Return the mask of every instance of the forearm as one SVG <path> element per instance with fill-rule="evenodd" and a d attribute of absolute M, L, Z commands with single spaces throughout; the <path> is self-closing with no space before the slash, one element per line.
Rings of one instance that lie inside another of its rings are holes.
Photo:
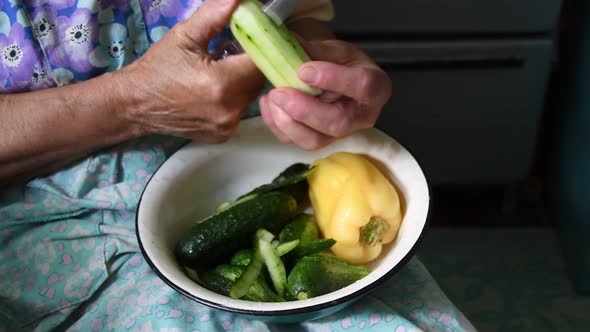
<path fill-rule="evenodd" d="M 57 169 L 98 149 L 141 135 L 141 131 L 122 116 L 125 105 L 124 95 L 119 88 L 113 74 L 106 74 L 91 80 L 63 87 L 49 89 L 40 91 L 0 96 L 0 183 L 8 183 L 21 182 Z"/>

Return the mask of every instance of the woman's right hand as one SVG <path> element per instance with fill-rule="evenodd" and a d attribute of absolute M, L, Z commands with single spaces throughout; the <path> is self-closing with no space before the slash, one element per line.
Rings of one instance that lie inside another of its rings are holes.
<path fill-rule="evenodd" d="M 190 18 L 174 26 L 161 40 L 156 43 L 138 60 L 114 74 L 119 92 L 125 94 L 127 101 L 120 111 L 126 118 L 136 124 L 144 134 L 154 133 L 178 136 L 209 143 L 221 143 L 230 138 L 238 125 L 241 115 L 260 93 L 264 83 L 264 77 L 246 54 L 234 55 L 217 61 L 208 55 L 207 48 L 209 41 L 219 33 L 228 23 L 231 14 L 239 0 L 206 0 Z"/>

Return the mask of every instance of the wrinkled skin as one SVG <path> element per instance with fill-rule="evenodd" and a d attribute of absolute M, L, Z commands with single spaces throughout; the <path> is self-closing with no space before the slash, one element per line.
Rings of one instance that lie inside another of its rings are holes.
<path fill-rule="evenodd" d="M 176 25 L 139 60 L 120 71 L 125 85 L 133 86 L 135 91 L 133 98 L 137 103 L 125 111 L 128 118 L 141 124 L 145 131 L 184 137 L 208 143 L 221 143 L 229 139 L 237 127 L 242 114 L 261 92 L 264 82 L 264 77 L 245 53 L 229 57 L 222 60 L 215 60 L 207 54 L 207 46 L 210 40 L 221 31 L 226 24 L 237 1 L 230 1 L 206 1 L 191 18 Z"/>

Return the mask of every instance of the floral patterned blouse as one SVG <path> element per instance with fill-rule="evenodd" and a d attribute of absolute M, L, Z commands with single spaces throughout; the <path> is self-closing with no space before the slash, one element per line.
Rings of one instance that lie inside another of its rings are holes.
<path fill-rule="evenodd" d="M 201 0 L 191 1 L 183 4 L 178 0 L 98 0 L 0 0 L 0 50 L 2 58 L 0 62 L 0 91 L 6 92 L 36 90 L 88 79 L 106 71 L 115 70 L 131 62 L 146 51 L 150 42 L 159 38 L 167 30 L 167 26 L 188 15 L 198 6 Z M 174 12 L 174 6 L 185 9 Z M 148 13 L 144 21 L 141 11 Z"/>
<path fill-rule="evenodd" d="M 37 90 L 86 80 L 108 71 L 116 70 L 133 61 L 147 51 L 148 47 L 159 40 L 174 24 L 188 18 L 204 0 L 0 0 L 0 93 Z M 331 6 L 327 0 L 304 0 L 298 9 L 299 16 L 312 15 L 325 19 L 331 15 Z M 217 47 L 215 39 L 210 46 Z"/>

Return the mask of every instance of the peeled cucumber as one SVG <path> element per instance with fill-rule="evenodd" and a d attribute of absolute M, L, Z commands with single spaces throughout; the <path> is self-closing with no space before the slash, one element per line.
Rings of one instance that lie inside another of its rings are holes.
<path fill-rule="evenodd" d="M 311 86 L 300 80 L 297 73 L 299 67 L 310 59 L 299 43 L 284 24 L 277 26 L 263 11 L 263 5 L 257 0 L 242 0 L 233 13 L 230 22 L 230 28 L 239 44 L 274 87 L 292 87 L 314 96 L 320 94 L 321 90 Z"/>

